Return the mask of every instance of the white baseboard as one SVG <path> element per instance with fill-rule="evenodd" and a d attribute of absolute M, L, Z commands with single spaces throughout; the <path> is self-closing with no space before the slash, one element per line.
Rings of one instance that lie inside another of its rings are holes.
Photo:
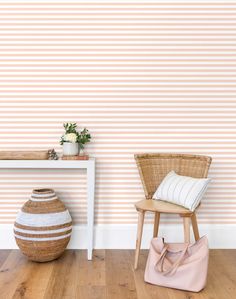
<path fill-rule="evenodd" d="M 94 231 L 95 232 L 94 239 L 94 248 L 101 249 L 134 249 L 136 236 L 136 225 L 96 225 Z M 236 248 L 236 225 L 223 224 L 219 225 L 199 225 L 200 235 L 206 235 L 208 236 L 210 248 L 223 248 L 231 249 Z M 160 229 L 159 236 L 165 237 L 168 242 L 183 242 L 183 229 L 182 225 L 160 225 Z M 13 234 L 13 225 L 5 224 L 0 224 L 0 249 L 16 249 L 17 247 Z M 71 240 L 68 247 L 70 249 L 85 249 L 87 237 L 86 226 L 74 226 Z M 149 248 L 150 240 L 152 236 L 152 225 L 145 225 L 143 235 L 142 248 Z"/>

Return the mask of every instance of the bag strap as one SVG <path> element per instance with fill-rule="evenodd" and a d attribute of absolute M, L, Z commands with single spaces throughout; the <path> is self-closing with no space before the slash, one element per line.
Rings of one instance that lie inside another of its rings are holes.
<path fill-rule="evenodd" d="M 164 275 L 172 274 L 173 275 L 176 271 L 182 260 L 183 260 L 184 256 L 186 253 L 189 246 L 189 245 L 190 244 L 186 243 L 183 250 L 182 250 L 180 255 L 178 259 L 173 263 L 169 262 L 172 265 L 166 270 L 163 269 L 164 261 L 167 260 L 166 256 L 168 252 L 168 247 L 169 246 L 165 245 L 164 246 L 161 253 L 159 258 L 155 266 L 155 268 L 156 270 Z"/>

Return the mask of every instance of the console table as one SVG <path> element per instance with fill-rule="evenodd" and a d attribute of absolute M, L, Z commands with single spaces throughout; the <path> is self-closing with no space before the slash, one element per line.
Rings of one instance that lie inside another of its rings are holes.
<path fill-rule="evenodd" d="M 0 169 L 60 169 L 87 169 L 87 234 L 88 238 L 87 249 L 87 256 L 88 260 L 92 260 L 93 241 L 94 225 L 94 212 L 95 178 L 95 158 L 91 158 L 88 160 L 0 160 Z"/>

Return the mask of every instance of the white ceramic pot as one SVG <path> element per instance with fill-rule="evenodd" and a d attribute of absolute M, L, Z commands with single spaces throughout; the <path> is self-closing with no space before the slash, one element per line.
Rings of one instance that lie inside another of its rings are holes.
<path fill-rule="evenodd" d="M 79 145 L 79 143 L 75 143 L 65 142 L 63 144 L 63 155 L 68 156 L 73 156 L 78 155 L 80 150 Z"/>

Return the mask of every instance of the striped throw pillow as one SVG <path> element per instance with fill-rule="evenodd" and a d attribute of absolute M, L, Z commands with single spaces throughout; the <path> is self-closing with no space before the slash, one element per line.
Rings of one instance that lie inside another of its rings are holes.
<path fill-rule="evenodd" d="M 153 199 L 166 201 L 172 203 L 182 206 L 192 211 L 199 205 L 201 199 L 206 191 L 208 185 L 211 179 L 207 178 L 200 179 L 186 176 L 177 175 L 174 171 L 170 171 L 167 175 L 163 180 L 157 189 L 154 195 L 153 194 Z"/>

